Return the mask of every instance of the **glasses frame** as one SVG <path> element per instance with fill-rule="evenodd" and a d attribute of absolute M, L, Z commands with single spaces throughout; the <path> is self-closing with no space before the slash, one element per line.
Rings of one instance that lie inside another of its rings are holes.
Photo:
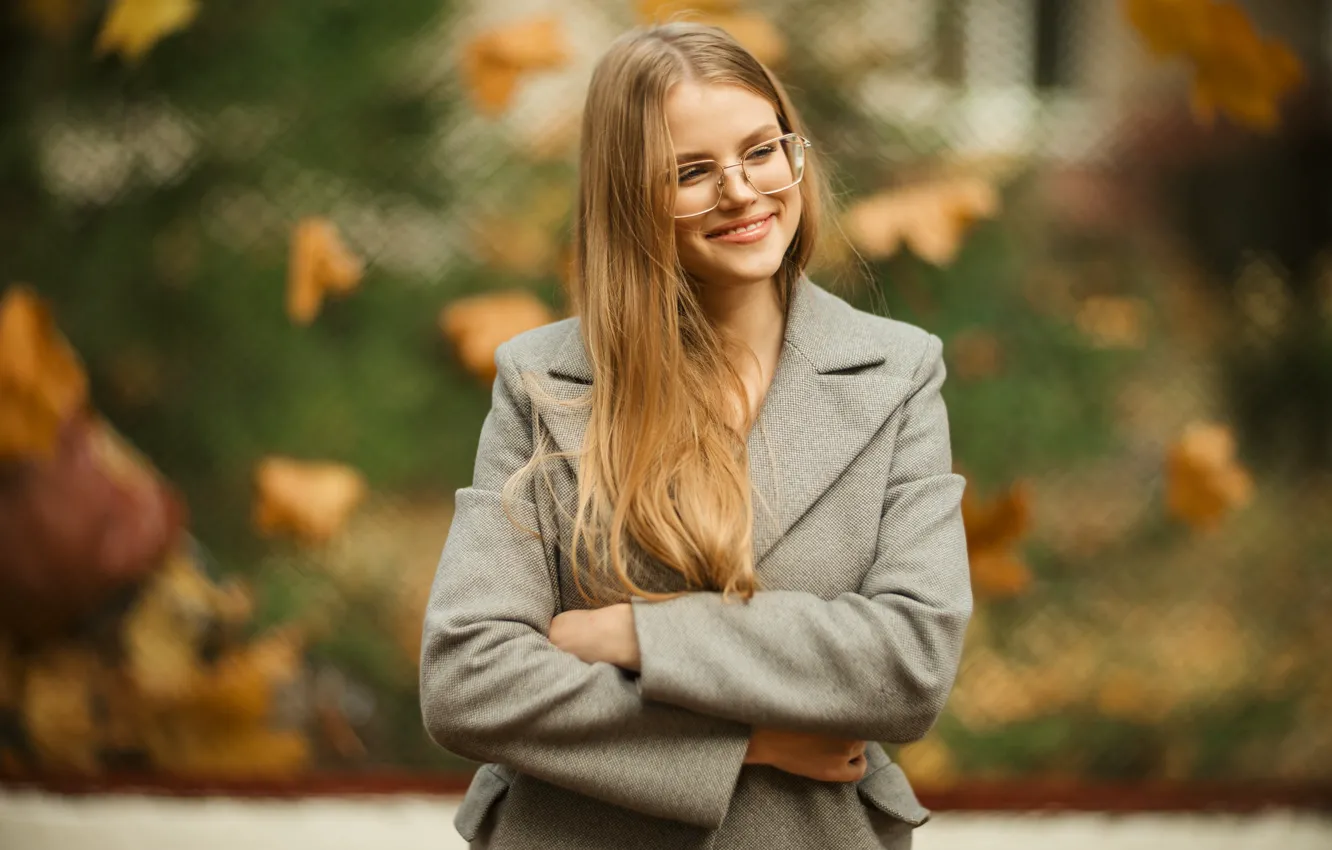
<path fill-rule="evenodd" d="M 717 199 L 713 206 L 699 212 L 680 215 L 673 214 L 674 219 L 692 218 L 710 212 L 720 205 L 725 190 L 727 171 L 732 168 L 739 167 L 745 183 L 758 194 L 772 195 L 794 187 L 802 182 L 805 169 L 802 162 L 801 175 L 793 182 L 782 188 L 765 192 L 757 188 L 750 178 L 744 166 L 749 154 L 757 149 L 789 138 L 797 142 L 805 149 L 813 148 L 812 142 L 795 132 L 789 132 L 755 144 L 743 152 L 739 162 L 724 166 L 714 159 L 701 159 L 678 164 L 677 171 L 688 166 L 714 162 L 719 168 Z"/>

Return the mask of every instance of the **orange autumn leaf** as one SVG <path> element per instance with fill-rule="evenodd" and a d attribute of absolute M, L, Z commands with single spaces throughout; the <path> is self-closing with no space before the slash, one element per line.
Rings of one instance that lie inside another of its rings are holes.
<path fill-rule="evenodd" d="M 151 576 L 121 623 L 120 640 L 124 655 L 123 667 L 141 700 L 153 705 L 175 705 L 188 698 L 200 674 L 205 641 L 219 634 L 218 626 L 236 625 L 248 619 L 251 608 L 249 596 L 236 586 L 215 586 L 183 549 L 176 549 L 166 558 L 161 568 Z"/>
<path fill-rule="evenodd" d="M 202 669 L 192 684 L 183 707 L 201 715 L 209 715 L 232 722 L 245 721 L 260 724 L 269 717 L 276 692 L 296 681 L 303 666 L 303 641 L 293 628 L 273 631 L 249 643 L 227 650 L 211 665 Z"/>
<path fill-rule="evenodd" d="M 973 587 L 977 594 L 993 598 L 1004 598 L 1019 595 L 1030 585 L 1032 578 L 1029 568 L 1015 551 L 1017 544 L 1028 531 L 1031 523 L 1031 488 L 1024 482 L 1017 482 L 1006 493 L 986 503 L 974 494 L 970 482 L 964 491 L 961 506 L 966 535 Z"/>
<path fill-rule="evenodd" d="M 719 27 L 724 30 L 762 63 L 770 66 L 780 64 L 787 54 L 787 41 L 773 23 L 761 14 L 738 11 L 739 0 L 640 0 L 638 5 L 639 19 L 645 23 L 662 22 L 670 20 L 680 20 Z"/>
<path fill-rule="evenodd" d="M 489 30 L 472 39 L 464 48 L 462 59 L 462 72 L 478 109 L 489 115 L 497 115 L 508 108 L 522 74 L 562 67 L 569 61 L 570 55 L 559 20 L 552 16 L 543 16 Z"/>
<path fill-rule="evenodd" d="M 681 17 L 691 12 L 721 14 L 733 12 L 740 4 L 740 0 L 638 0 L 637 7 L 640 20 L 644 23 L 660 22 Z"/>
<path fill-rule="evenodd" d="M 188 26 L 196 17 L 200 9 L 199 0 L 113 0 L 96 40 L 96 52 L 100 55 L 117 50 L 126 60 L 138 61 L 161 39 Z"/>
<path fill-rule="evenodd" d="M 779 66 L 787 55 L 787 40 L 768 18 L 756 13 L 735 13 L 718 15 L 706 15 L 691 19 L 699 23 L 715 26 L 724 30 L 763 64 L 769 66 Z"/>
<path fill-rule="evenodd" d="M 546 304 L 529 292 L 516 291 L 472 296 L 458 300 L 442 309 L 438 321 L 441 332 L 454 346 L 459 359 L 468 371 L 487 382 L 493 381 L 496 375 L 494 356 L 498 346 L 519 333 L 555 321 L 555 316 Z"/>
<path fill-rule="evenodd" d="M 996 215 L 999 208 L 999 196 L 993 185 L 981 178 L 955 178 L 883 192 L 854 204 L 843 216 L 843 227 L 855 247 L 871 258 L 884 258 L 894 255 L 904 244 L 919 257 L 936 266 L 946 266 L 954 260 L 961 247 L 966 232 L 975 221 Z"/>
<path fill-rule="evenodd" d="M 344 245 L 333 222 L 321 217 L 309 217 L 299 221 L 293 231 L 289 261 L 287 289 L 287 312 L 291 320 L 302 325 L 309 325 L 318 313 L 326 294 L 344 294 L 353 290 L 360 282 L 364 268 L 363 262 Z"/>
<path fill-rule="evenodd" d="M 1214 528 L 1233 510 L 1247 503 L 1251 499 L 1253 484 L 1251 476 L 1236 460 L 1236 444 L 1229 427 L 1214 423 L 1192 423 L 1168 450 L 1165 463 L 1167 509 L 1171 515 L 1197 529 Z"/>
<path fill-rule="evenodd" d="M 1219 112 L 1246 126 L 1269 132 L 1279 124 L 1278 102 L 1302 80 L 1302 66 L 1297 56 L 1280 41 L 1262 39 L 1243 10 L 1232 4 L 1218 4 L 1212 8 L 1210 36 L 1205 50 L 1195 56 L 1195 74 L 1191 104 L 1195 115 L 1209 125 Z"/>
<path fill-rule="evenodd" d="M 1279 121 L 1277 103 L 1301 81 L 1305 72 L 1298 57 L 1279 40 L 1262 38 L 1244 10 L 1235 3 L 1210 0 L 1124 0 L 1124 11 L 1131 25 L 1141 34 L 1148 49 L 1158 57 L 1179 57 L 1191 65 L 1194 73 L 1190 106 L 1199 120 L 1210 124 L 1220 112 L 1241 124 L 1261 131 L 1271 131 Z"/>
<path fill-rule="evenodd" d="M 1142 37 L 1145 44 L 1154 55 L 1161 57 L 1193 54 L 1200 50 L 1206 37 L 1209 13 L 1214 0 L 1124 0 L 1123 7 L 1126 18 Z"/>
<path fill-rule="evenodd" d="M 0 301 L 0 459 L 34 455 L 53 456 L 61 423 L 86 406 L 88 400 L 87 379 L 78 356 L 58 330 L 45 303 L 30 289 L 24 286 L 11 286 Z"/>
<path fill-rule="evenodd" d="M 23 727 L 37 756 L 45 767 L 89 773 L 96 772 L 99 743 L 97 721 L 94 715 L 92 682 L 100 666 L 93 650 L 58 644 L 44 649 L 27 664 L 22 701 Z"/>
<path fill-rule="evenodd" d="M 283 457 L 267 457 L 257 465 L 254 476 L 256 493 L 253 520 L 257 529 L 264 535 L 287 534 L 306 544 L 319 544 L 329 540 L 340 531 L 367 493 L 367 485 L 363 475 L 351 467 L 335 463 L 305 462 Z"/>
<path fill-rule="evenodd" d="M 1020 595 L 1026 591 L 1032 580 L 1030 569 L 1023 560 L 1012 552 L 1000 550 L 979 549 L 969 555 L 973 587 L 978 595 L 990 598 L 1007 598 Z"/>

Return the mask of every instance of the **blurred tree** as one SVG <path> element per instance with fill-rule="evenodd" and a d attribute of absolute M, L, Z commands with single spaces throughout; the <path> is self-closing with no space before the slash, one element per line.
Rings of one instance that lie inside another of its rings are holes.
<path fill-rule="evenodd" d="M 73 2 L 5 4 L 0 30 L 0 281 L 27 281 L 53 302 L 57 321 L 89 364 L 94 402 L 184 490 L 202 539 L 215 542 L 224 564 L 247 561 L 252 537 L 246 530 L 254 463 L 269 452 L 345 461 L 364 471 L 372 487 L 438 489 L 465 480 L 486 399 L 446 358 L 433 321 L 448 291 L 439 278 L 448 249 L 444 223 L 452 198 L 450 164 L 436 149 L 456 106 L 453 91 L 416 83 L 408 59 L 443 61 L 427 39 L 448 26 L 450 10 L 436 0 L 408 0 L 391 4 L 203 4 L 197 17 L 148 46 L 121 20 L 118 39 L 139 39 L 136 62 L 93 48 L 121 8 Z M 310 327 L 295 328 L 283 310 L 290 240 L 298 218 L 328 215 L 369 263 L 361 290 L 327 306 Z"/>
<path fill-rule="evenodd" d="M 451 63 L 438 38 L 452 25 L 452 4 L 438 0 L 402 0 L 392 3 L 148 3 L 30 0 L 0 8 L 0 283 L 27 282 L 53 305 L 54 318 L 87 363 L 93 404 L 182 491 L 195 529 L 223 571 L 249 574 L 260 589 L 260 629 L 294 615 L 283 594 L 291 577 L 255 567 L 267 547 L 249 526 L 256 464 L 268 454 L 340 461 L 363 471 L 370 487 L 398 492 L 445 492 L 467 481 L 489 394 L 446 354 L 435 320 L 452 287 L 476 287 L 477 279 L 443 277 L 450 247 L 445 226 L 455 195 L 451 160 L 440 152 L 459 94 L 417 67 Z M 366 650 L 384 625 L 361 619 L 310 650 L 314 658 L 337 663 L 352 681 L 375 680 L 385 702 L 370 733 L 384 751 L 440 755 L 427 745 L 415 716 L 415 671 L 407 662 L 389 669 Z M 328 303 L 309 326 L 298 326 L 286 314 L 287 281 L 294 227 L 309 216 L 326 217 L 342 231 L 351 252 L 368 260 L 360 290 Z M 448 516 L 441 516 L 436 545 L 443 540 Z"/>

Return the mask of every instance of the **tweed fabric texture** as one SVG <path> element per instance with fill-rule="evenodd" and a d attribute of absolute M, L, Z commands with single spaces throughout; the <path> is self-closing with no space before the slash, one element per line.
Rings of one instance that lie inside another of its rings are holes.
<path fill-rule="evenodd" d="M 661 603 L 632 600 L 643 662 L 640 677 L 603 663 L 588 665 L 548 643 L 549 623 L 558 612 L 587 605 L 574 589 L 568 557 L 571 528 L 563 515 L 577 494 L 577 461 L 558 459 L 505 506 L 498 493 L 512 472 L 528 460 L 538 437 L 565 451 L 581 447 L 587 410 L 551 403 L 528 391 L 527 379 L 555 400 L 575 399 L 593 377 L 575 318 L 518 335 L 499 348 L 492 407 L 483 427 L 472 485 L 461 489 L 425 617 L 421 665 L 422 716 L 433 740 L 456 753 L 484 762 L 454 823 L 474 846 L 498 848 L 843 848 L 863 850 L 909 847 L 910 829 L 928 818 L 902 773 L 876 742 L 869 745 L 870 770 L 859 783 L 823 783 L 742 762 L 752 728 L 765 725 L 881 742 L 915 741 L 929 730 L 952 688 L 972 601 L 960 502 L 964 480 L 952 472 L 947 412 L 939 391 L 945 379 L 941 340 L 913 325 L 864 313 L 804 278 L 793 289 L 780 361 L 749 441 L 750 477 L 755 496 L 754 555 L 761 591 L 747 603 L 723 602 L 718 593 L 696 593 Z M 654 586 L 671 590 L 676 574 L 660 567 Z M 511 516 L 541 538 L 513 526 Z"/>

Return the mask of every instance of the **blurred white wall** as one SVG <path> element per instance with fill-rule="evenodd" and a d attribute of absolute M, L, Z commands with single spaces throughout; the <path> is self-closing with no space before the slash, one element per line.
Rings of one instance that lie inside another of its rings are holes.
<path fill-rule="evenodd" d="M 0 792 L 0 849 L 11 850 L 283 850 L 300 847 L 347 850 L 384 846 L 399 850 L 465 850 L 466 845 L 450 823 L 457 800 L 421 798 L 321 799 L 298 802 L 174 799 L 117 796 L 65 798 L 50 795 Z M 1069 850 L 1318 850 L 1332 848 L 1332 818 L 1283 811 L 1249 816 L 1209 816 L 991 815 L 942 812 L 916 832 L 915 850 Z"/>

